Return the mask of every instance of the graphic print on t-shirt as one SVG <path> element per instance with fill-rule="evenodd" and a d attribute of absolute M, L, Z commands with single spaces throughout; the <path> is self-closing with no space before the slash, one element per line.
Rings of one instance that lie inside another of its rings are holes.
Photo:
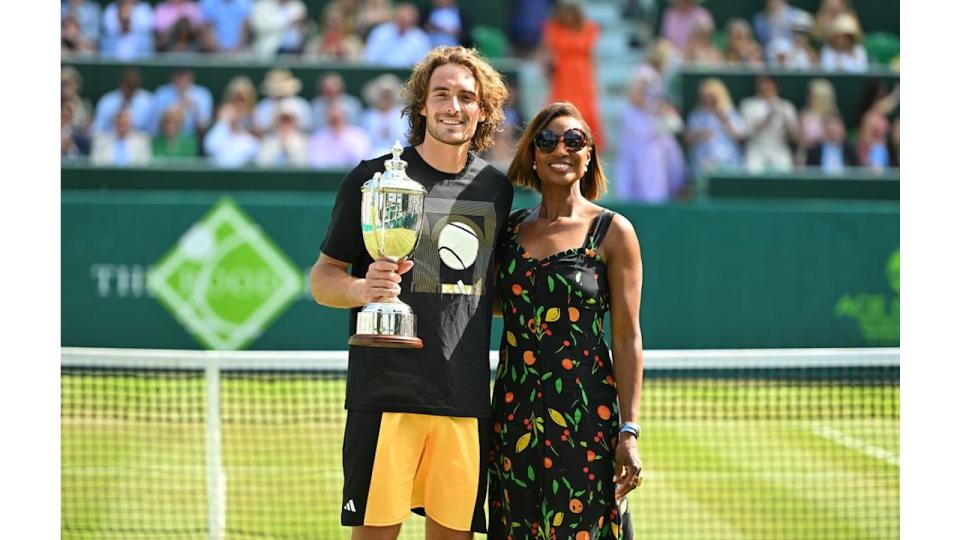
<path fill-rule="evenodd" d="M 487 271 L 493 252 L 497 226 L 495 205 L 490 202 L 428 198 L 424 202 L 424 222 L 420 240 L 415 251 L 411 292 L 481 296 L 484 290 Z"/>

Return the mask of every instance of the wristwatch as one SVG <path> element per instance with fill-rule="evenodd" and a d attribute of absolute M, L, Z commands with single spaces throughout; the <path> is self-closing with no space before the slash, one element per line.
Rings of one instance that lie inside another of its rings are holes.
<path fill-rule="evenodd" d="M 633 435 L 637 438 L 639 438 L 641 430 L 640 425 L 636 423 L 630 422 L 625 422 L 620 425 L 619 432 L 622 433 L 629 433 Z"/>

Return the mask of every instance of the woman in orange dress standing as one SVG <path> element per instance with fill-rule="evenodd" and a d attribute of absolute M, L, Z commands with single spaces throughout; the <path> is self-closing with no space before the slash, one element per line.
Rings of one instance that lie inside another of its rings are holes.
<path fill-rule="evenodd" d="M 550 102 L 569 101 L 580 111 L 594 135 L 594 145 L 599 152 L 603 146 L 603 126 L 597 106 L 597 97 L 594 66 L 592 56 L 594 47 L 599 36 L 599 29 L 596 23 L 585 19 L 582 9 L 578 4 L 567 1 L 560 1 L 544 27 L 543 40 L 543 52 L 547 57 L 552 88 Z"/>

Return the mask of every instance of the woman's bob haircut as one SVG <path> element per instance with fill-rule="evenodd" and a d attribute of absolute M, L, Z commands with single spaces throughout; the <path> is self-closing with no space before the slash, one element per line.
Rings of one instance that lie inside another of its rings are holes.
<path fill-rule="evenodd" d="M 580 189 L 583 196 L 589 200 L 597 200 L 607 189 L 607 180 L 597 155 L 592 131 L 577 108 L 569 102 L 555 102 L 542 110 L 529 122 L 518 143 L 514 157 L 508 170 L 508 176 L 514 184 L 541 192 L 541 181 L 534 168 L 536 150 L 533 141 L 535 135 L 545 128 L 554 118 L 569 116 L 581 121 L 588 139 L 590 158 L 586 172 L 580 180 Z"/>

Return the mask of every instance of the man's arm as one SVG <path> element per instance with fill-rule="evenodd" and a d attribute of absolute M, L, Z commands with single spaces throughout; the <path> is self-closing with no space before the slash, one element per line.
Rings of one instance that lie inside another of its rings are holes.
<path fill-rule="evenodd" d="M 321 253 L 311 271 L 311 292 L 316 302 L 324 306 L 340 308 L 352 308 L 380 300 L 399 296 L 400 290 L 401 275 L 412 268 L 414 262 L 406 260 L 398 264 L 388 260 L 376 261 L 370 265 L 364 278 L 353 277 L 348 271 L 350 264 Z"/>

